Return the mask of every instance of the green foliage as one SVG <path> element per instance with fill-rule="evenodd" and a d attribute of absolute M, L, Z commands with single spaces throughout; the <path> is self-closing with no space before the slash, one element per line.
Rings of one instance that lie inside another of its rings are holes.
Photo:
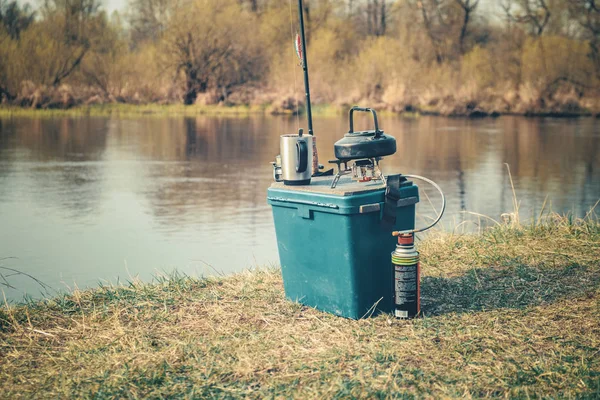
<path fill-rule="evenodd" d="M 492 86 L 495 84 L 496 78 L 490 52 L 486 49 L 476 45 L 472 50 L 463 57 L 461 64 L 461 75 L 463 81 L 473 81 L 478 89 L 484 89 Z"/>
<path fill-rule="evenodd" d="M 14 69 L 13 73 L 21 78 L 16 81 L 21 81 L 29 80 L 36 84 L 49 85 L 58 83 L 68 75 L 72 65 L 82 58 L 87 50 L 86 45 L 75 43 L 69 43 L 58 33 L 62 31 L 58 20 L 44 20 L 24 32 L 16 47 Z"/>
<path fill-rule="evenodd" d="M 590 79 L 593 75 L 593 65 L 588 57 L 589 50 L 588 43 L 584 41 L 580 41 L 558 36 L 546 36 L 539 38 L 528 38 L 525 43 L 522 54 L 523 76 L 524 80 L 544 89 L 549 84 L 560 78 L 577 81 L 591 86 Z"/>
<path fill-rule="evenodd" d="M 196 0 L 187 7 L 178 9 L 166 28 L 164 43 L 164 50 L 168 56 L 168 65 L 176 73 L 183 73 L 185 81 L 184 103 L 190 104 L 196 101 L 197 93 L 216 88 L 226 100 L 231 88 L 259 78 L 265 67 L 259 41 L 249 34 L 257 23 L 254 15 L 240 8 L 236 0 L 228 0 L 216 2 L 210 0 Z"/>
<path fill-rule="evenodd" d="M 380 37 L 375 39 L 366 41 L 363 45 L 362 50 L 358 55 L 354 64 L 354 73 L 358 82 L 360 82 L 360 96 L 366 99 L 380 99 L 384 90 L 389 84 L 393 78 L 395 73 L 401 71 L 397 63 L 402 55 L 400 45 L 395 39 L 384 37 Z M 357 78 L 366 76 L 370 78 L 368 80 Z"/>
<path fill-rule="evenodd" d="M 101 50 L 107 44 L 106 35 L 108 28 L 105 15 L 97 12 L 98 4 L 93 0 L 81 2 L 74 2 L 70 0 L 55 0 L 44 3 L 42 20 L 32 23 L 27 30 L 21 31 L 18 38 L 13 37 L 0 41 L 0 52 L 7 55 L 7 62 L 4 73 L 6 80 L 6 90 L 14 95 L 18 94 L 22 82 L 29 81 L 36 85 L 48 85 L 57 86 L 79 69 L 85 56 L 90 52 Z"/>
<path fill-rule="evenodd" d="M 108 22 L 106 18 L 103 17 L 96 20 L 94 28 L 97 32 L 92 38 L 92 42 L 90 45 L 90 51 L 82 61 L 77 78 L 87 85 L 98 88 L 104 93 L 108 95 L 113 91 L 118 92 L 118 88 L 122 88 L 127 82 L 119 82 L 123 75 L 123 66 L 122 62 L 124 58 L 128 53 L 127 42 L 119 33 L 120 26 L 115 26 Z"/>

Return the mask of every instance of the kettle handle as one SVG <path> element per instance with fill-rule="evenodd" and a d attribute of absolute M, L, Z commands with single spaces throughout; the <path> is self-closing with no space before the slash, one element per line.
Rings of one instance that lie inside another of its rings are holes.
<path fill-rule="evenodd" d="M 364 108 L 356 106 L 354 106 L 350 109 L 349 114 L 349 132 L 350 134 L 354 133 L 354 129 L 353 116 L 354 111 L 365 112 L 371 112 L 373 115 L 375 130 L 375 136 L 378 137 L 381 135 L 382 131 L 379 130 L 377 115 L 375 110 L 371 108 Z"/>
<path fill-rule="evenodd" d="M 296 142 L 297 159 L 296 170 L 297 173 L 303 173 L 307 170 L 308 162 L 308 147 L 307 142 L 303 140 L 300 140 Z"/>

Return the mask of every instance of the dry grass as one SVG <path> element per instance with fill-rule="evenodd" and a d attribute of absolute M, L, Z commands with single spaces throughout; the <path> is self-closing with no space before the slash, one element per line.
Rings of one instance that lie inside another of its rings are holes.
<path fill-rule="evenodd" d="M 257 105 L 196 105 L 186 106 L 179 104 L 115 104 L 109 103 L 101 105 L 78 106 L 66 109 L 43 109 L 25 108 L 13 106 L 0 106 L 0 118 L 27 117 L 45 118 L 66 117 L 113 117 L 117 118 L 148 117 L 156 117 L 160 118 L 173 117 L 215 116 L 222 117 L 243 117 L 254 115 L 270 114 L 272 105 L 268 103 Z M 326 104 L 321 104 L 313 106 L 313 115 L 323 117 L 343 115 L 347 114 L 348 109 Z M 379 114 L 386 115 L 395 115 L 389 111 L 384 110 Z M 304 112 L 301 107 L 300 112 Z"/>
<path fill-rule="evenodd" d="M 171 116 L 175 117 L 204 115 L 217 116 L 243 116 L 260 113 L 264 113 L 264 107 L 236 106 L 204 105 L 185 106 L 180 104 L 114 104 L 110 103 L 100 105 L 78 106 L 66 109 L 46 109 L 24 108 L 12 106 L 0 106 L 0 118 L 5 117 L 97 117 L 113 116 L 118 117 L 155 116 L 163 118 Z"/>
<path fill-rule="evenodd" d="M 527 398 L 559 397 L 598 398 L 600 394 L 600 225 L 597 219 L 578 220 L 553 216 L 529 227 L 498 226 L 479 235 L 434 235 L 421 242 L 424 276 L 422 281 L 424 317 L 411 321 L 396 320 L 386 315 L 359 321 L 338 318 L 285 300 L 279 270 L 257 270 L 222 278 L 201 280 L 175 276 L 149 284 L 133 283 L 127 287 L 106 287 L 21 306 L 3 307 L 0 316 L 0 398 L 68 398 L 85 397 L 108 398 L 208 398 L 269 397 L 326 398 L 498 397 Z"/>

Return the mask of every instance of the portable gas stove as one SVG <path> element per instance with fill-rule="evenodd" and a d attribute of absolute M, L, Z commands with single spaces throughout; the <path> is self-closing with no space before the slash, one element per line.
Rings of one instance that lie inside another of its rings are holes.
<path fill-rule="evenodd" d="M 344 137 L 335 143 L 334 148 L 336 160 L 330 160 L 329 163 L 336 164 L 338 169 L 330 188 L 335 188 L 342 175 L 352 174 L 352 179 L 361 182 L 367 182 L 375 180 L 381 180 L 384 186 L 386 183 L 386 179 L 380 168 L 380 162 L 384 156 L 393 155 L 396 151 L 396 141 L 394 137 L 384 134 L 383 130 L 379 129 L 378 121 L 376 111 L 370 108 L 354 107 L 349 110 L 349 130 Z M 365 112 L 371 112 L 374 120 L 374 130 L 362 131 L 354 131 L 353 115 L 354 111 Z M 354 162 L 349 168 L 348 164 L 349 162 Z"/>

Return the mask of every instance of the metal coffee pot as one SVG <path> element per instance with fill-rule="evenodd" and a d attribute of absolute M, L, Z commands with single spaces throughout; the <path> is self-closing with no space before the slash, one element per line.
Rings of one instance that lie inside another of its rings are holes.
<path fill-rule="evenodd" d="M 313 160 L 313 137 L 310 135 L 303 135 L 301 129 L 298 134 L 280 135 L 281 176 L 285 185 L 306 185 L 310 184 L 312 174 Z"/>

